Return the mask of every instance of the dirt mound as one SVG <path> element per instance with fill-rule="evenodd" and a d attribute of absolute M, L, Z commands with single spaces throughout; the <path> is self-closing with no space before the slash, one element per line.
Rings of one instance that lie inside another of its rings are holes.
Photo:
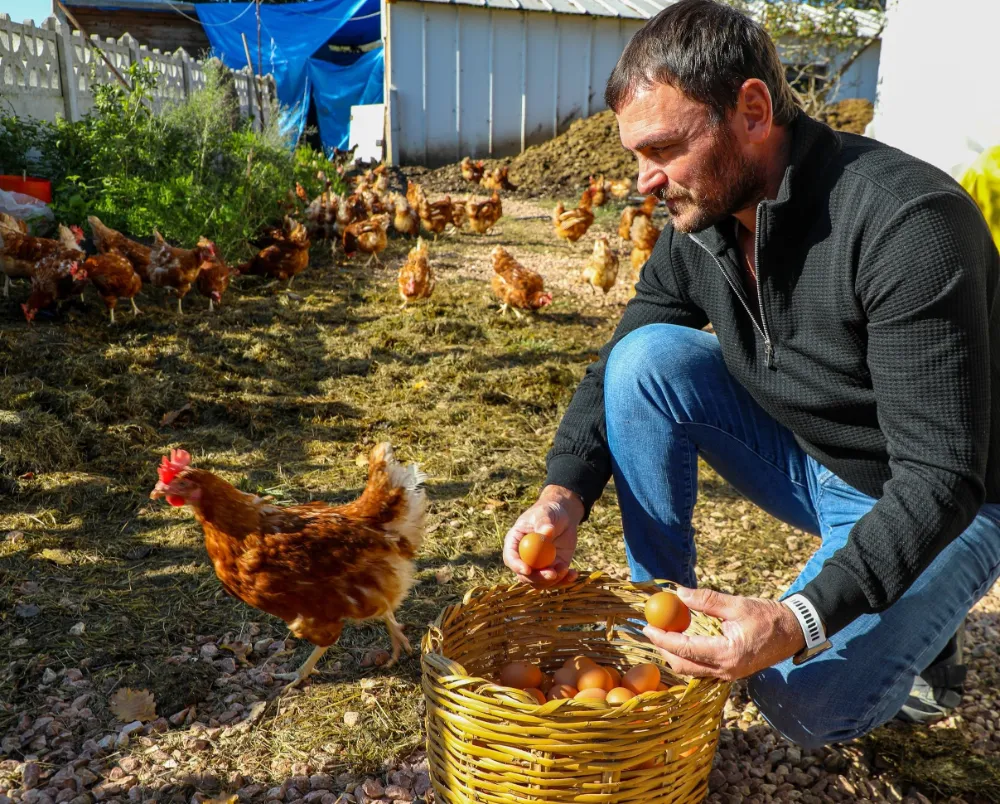
<path fill-rule="evenodd" d="M 613 111 L 607 110 L 587 118 L 573 122 L 567 131 L 552 139 L 527 149 L 524 153 L 506 160 L 484 160 L 488 170 L 505 163 L 510 167 L 510 180 L 519 188 L 512 195 L 528 198 L 574 196 L 586 186 L 588 176 L 603 174 L 608 178 L 636 178 L 636 160 L 621 147 L 617 123 Z M 429 192 L 461 195 L 483 193 L 482 189 L 465 181 L 457 163 L 432 170 L 416 167 L 404 168 L 408 178 L 420 183 Z M 836 129 L 861 134 L 873 115 L 873 103 L 864 99 L 846 99 L 833 105 L 822 119 Z"/>
<path fill-rule="evenodd" d="M 835 129 L 846 132 L 858 134 L 863 134 L 866 127 L 873 118 L 874 110 L 873 104 L 866 99 L 854 98 L 843 100 L 833 105 L 822 117 L 823 121 Z"/>
<path fill-rule="evenodd" d="M 527 149 L 524 153 L 506 160 L 484 160 L 489 170 L 500 164 L 508 164 L 510 179 L 518 188 L 512 195 L 523 197 L 548 197 L 574 195 L 586 186 L 588 176 L 603 174 L 608 178 L 634 178 L 636 168 L 634 158 L 623 149 L 620 143 L 617 124 L 613 112 L 608 110 L 575 122 L 565 132 L 555 138 Z M 405 169 L 408 177 L 422 184 L 428 191 L 456 194 L 484 191 L 463 179 L 457 163 L 432 170 L 414 167 Z"/>

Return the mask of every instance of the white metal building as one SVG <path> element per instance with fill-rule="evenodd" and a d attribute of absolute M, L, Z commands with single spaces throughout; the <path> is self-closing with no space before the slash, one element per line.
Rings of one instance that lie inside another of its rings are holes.
<path fill-rule="evenodd" d="M 393 163 L 433 166 L 457 161 L 463 157 L 500 157 L 516 154 L 565 130 L 573 120 L 602 110 L 605 83 L 629 38 L 651 17 L 676 0 L 383 0 L 382 24 L 386 58 L 385 80 L 387 153 Z M 874 98 L 878 58 L 878 41 L 852 65 L 842 82 L 841 96 Z"/>

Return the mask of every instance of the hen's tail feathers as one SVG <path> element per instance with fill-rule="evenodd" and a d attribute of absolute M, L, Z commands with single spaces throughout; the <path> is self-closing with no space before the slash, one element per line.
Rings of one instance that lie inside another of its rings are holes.
<path fill-rule="evenodd" d="M 362 499 L 372 504 L 378 503 L 383 515 L 383 525 L 387 531 L 408 542 L 414 551 L 418 549 L 423 538 L 427 505 L 426 494 L 422 484 L 427 477 L 416 464 L 404 465 L 396 460 L 392 446 L 387 441 L 374 446 L 369 458 L 369 479 Z"/>

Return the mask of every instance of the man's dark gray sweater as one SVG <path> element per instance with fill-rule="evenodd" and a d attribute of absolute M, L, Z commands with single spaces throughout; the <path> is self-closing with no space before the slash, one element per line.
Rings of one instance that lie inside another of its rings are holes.
<path fill-rule="evenodd" d="M 847 545 L 832 556 L 803 593 L 816 605 L 831 635 L 864 613 L 881 611 L 894 603 L 938 553 L 968 526 L 984 501 L 1000 502 L 1000 323 L 997 300 L 1000 259 L 984 220 L 971 198 L 942 171 L 892 148 L 859 136 L 841 134 L 801 114 L 792 125 L 792 154 L 777 199 L 761 203 L 757 211 L 757 268 L 761 305 L 752 319 L 741 281 L 733 219 L 690 236 L 666 227 L 648 261 L 616 332 L 586 373 L 565 414 L 548 457 L 548 482 L 569 488 L 582 496 L 588 513 L 611 476 L 603 404 L 603 372 L 612 347 L 627 333 L 649 323 L 670 323 L 699 328 L 712 322 L 728 369 L 768 413 L 793 433 L 803 449 L 848 484 L 879 500 L 853 527 Z"/>

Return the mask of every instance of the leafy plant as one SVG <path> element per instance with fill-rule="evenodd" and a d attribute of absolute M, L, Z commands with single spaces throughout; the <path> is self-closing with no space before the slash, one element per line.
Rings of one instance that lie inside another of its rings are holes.
<path fill-rule="evenodd" d="M 117 84 L 95 86 L 94 110 L 77 123 L 61 121 L 51 124 L 18 119 L 9 127 L 7 118 L 0 118 L 0 136 L 19 137 L 15 144 L 32 144 L 41 154 L 33 172 L 53 181 L 53 208 L 59 221 L 82 224 L 90 213 L 134 238 L 148 241 L 156 229 L 170 242 L 188 248 L 202 235 L 212 239 L 231 262 L 249 254 L 248 242 L 265 226 L 277 222 L 297 180 L 311 196 L 325 188 L 316 175 L 321 170 L 336 180 L 336 167 L 321 154 L 306 147 L 295 148 L 279 133 L 277 115 L 259 132 L 248 119 L 240 118 L 237 97 L 219 64 L 206 70 L 206 86 L 185 101 L 154 114 L 157 73 L 143 64 L 132 64 L 126 73 L 129 89 Z"/>

